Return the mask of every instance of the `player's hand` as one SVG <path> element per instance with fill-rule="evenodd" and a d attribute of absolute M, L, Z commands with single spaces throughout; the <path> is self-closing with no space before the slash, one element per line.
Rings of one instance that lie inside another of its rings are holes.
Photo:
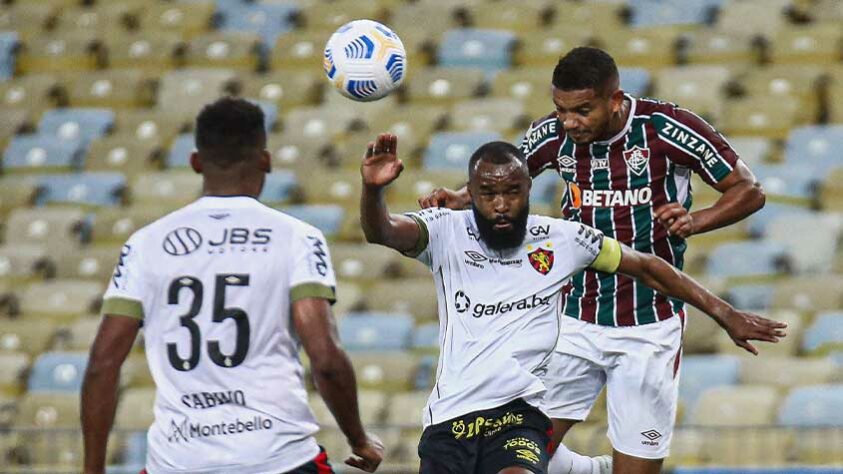
<path fill-rule="evenodd" d="M 768 319 L 758 315 L 751 313 L 734 310 L 723 320 L 722 325 L 736 345 L 755 355 L 759 355 L 756 347 L 748 341 L 753 340 L 775 343 L 781 338 L 786 336 L 785 328 L 787 327 L 787 323 Z"/>
<path fill-rule="evenodd" d="M 421 209 L 436 207 L 435 208 L 445 207 L 454 210 L 460 210 L 465 208 L 466 204 L 459 192 L 445 188 L 437 188 L 430 193 L 417 199 Z"/>
<path fill-rule="evenodd" d="M 364 185 L 374 187 L 382 187 L 387 185 L 393 181 L 399 176 L 403 169 L 403 163 L 397 157 L 397 136 L 389 134 L 380 134 L 375 141 L 368 144 L 367 150 L 361 168 L 361 173 Z"/>
<path fill-rule="evenodd" d="M 346 459 L 345 463 L 350 466 L 360 469 L 367 472 L 375 472 L 382 460 L 384 455 L 384 448 L 383 444 L 379 438 L 371 434 L 367 434 L 365 442 L 357 446 L 351 445 L 353 455 Z"/>
<path fill-rule="evenodd" d="M 660 206 L 655 212 L 655 216 L 662 225 L 667 229 L 669 234 L 683 238 L 687 238 L 695 233 L 694 221 L 692 215 L 679 203 L 674 202 Z"/>

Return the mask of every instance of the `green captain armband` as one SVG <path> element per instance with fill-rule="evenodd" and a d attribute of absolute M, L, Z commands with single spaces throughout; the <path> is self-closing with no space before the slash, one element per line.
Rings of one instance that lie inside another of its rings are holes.
<path fill-rule="evenodd" d="M 604 237 L 602 243 L 600 252 L 590 266 L 591 269 L 607 273 L 615 273 L 620 265 L 622 256 L 621 247 L 618 241 L 608 237 Z"/>
<path fill-rule="evenodd" d="M 404 255 L 408 257 L 415 258 L 419 256 L 427 247 L 429 243 L 429 233 L 426 223 L 420 218 L 411 214 L 407 214 L 407 216 L 413 219 L 419 227 L 419 238 L 414 248 L 408 252 L 404 252 Z"/>
<path fill-rule="evenodd" d="M 135 318 L 140 320 L 144 320 L 144 310 L 141 302 L 133 299 L 121 297 L 111 297 L 104 300 L 101 309 L 101 313 L 104 315 L 114 315 L 125 316 Z"/>

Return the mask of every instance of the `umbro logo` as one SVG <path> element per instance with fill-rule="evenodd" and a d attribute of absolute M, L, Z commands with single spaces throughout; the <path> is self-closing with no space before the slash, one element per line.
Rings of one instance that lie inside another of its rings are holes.
<path fill-rule="evenodd" d="M 566 155 L 556 158 L 559 166 L 559 172 L 573 173 L 575 171 L 576 161 L 573 157 Z"/>
<path fill-rule="evenodd" d="M 657 446 L 660 444 L 657 440 L 661 438 L 662 434 L 655 429 L 651 429 L 640 433 L 647 440 L 641 441 L 641 444 L 649 446 Z"/>

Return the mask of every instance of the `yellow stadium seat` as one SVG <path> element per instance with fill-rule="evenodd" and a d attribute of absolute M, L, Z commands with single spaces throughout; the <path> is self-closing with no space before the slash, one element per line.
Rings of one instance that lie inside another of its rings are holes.
<path fill-rule="evenodd" d="M 272 155 L 272 166 L 287 169 L 293 169 L 305 173 L 323 167 L 327 167 L 336 155 L 336 148 L 329 136 L 323 135 L 306 136 L 294 131 L 269 134 L 267 148 Z"/>
<path fill-rule="evenodd" d="M 823 73 L 823 67 L 804 65 L 797 67 L 789 65 L 774 65 L 768 67 L 750 70 L 747 74 L 741 76 L 738 81 L 747 93 L 754 96 L 772 98 L 793 97 L 799 100 L 800 106 L 794 119 L 798 123 L 812 123 L 818 118 L 820 97 L 819 92 L 819 81 Z"/>
<path fill-rule="evenodd" d="M 226 33 L 211 33 L 195 37 L 188 43 L 186 55 L 186 66 L 200 68 L 229 68 L 241 71 L 254 71 L 259 67 L 260 39 L 257 33 L 237 32 L 230 32 Z"/>
<path fill-rule="evenodd" d="M 85 169 L 92 171 L 117 171 L 130 178 L 147 171 L 151 171 L 160 167 L 163 156 L 162 147 L 156 141 L 138 141 L 134 135 L 125 133 L 116 135 L 110 135 L 103 138 L 94 140 L 89 147 L 85 161 Z"/>
<path fill-rule="evenodd" d="M 529 67 L 541 66 L 536 72 L 540 72 L 539 78 L 544 78 L 546 84 L 550 84 L 552 69 L 557 63 L 559 59 L 572 49 L 578 46 L 583 46 L 591 44 L 593 40 L 593 35 L 590 30 L 558 28 L 547 30 L 526 31 L 520 37 L 516 46 L 514 57 L 516 63 Z M 519 70 L 504 71 L 500 74 L 516 74 Z"/>
<path fill-rule="evenodd" d="M 793 2 L 789 0 L 750 0 L 739 2 L 726 2 L 720 10 L 717 18 L 716 27 L 720 30 L 748 35 L 767 35 L 774 36 L 785 24 L 785 9 Z"/>
<path fill-rule="evenodd" d="M 796 459 L 798 462 L 810 465 L 843 465 L 843 449 L 839 449 L 843 441 L 843 436 L 839 428 L 816 428 L 809 430 L 801 430 L 796 437 L 795 442 Z"/>
<path fill-rule="evenodd" d="M 0 398 L 10 397 L 14 397 L 20 394 L 24 388 L 24 375 L 31 362 L 30 356 L 22 352 L 0 353 Z M 0 413 L 3 413 L 2 403 L 0 403 Z"/>
<path fill-rule="evenodd" d="M 703 445 L 703 457 L 708 463 L 721 465 L 738 466 L 777 466 L 785 464 L 790 460 L 794 442 L 799 433 L 789 429 L 764 427 L 764 428 L 748 429 L 744 428 L 707 430 L 705 434 L 705 441 Z"/>
<path fill-rule="evenodd" d="M 56 320 L 70 320 L 82 315 L 91 314 L 98 311 L 102 292 L 106 286 L 105 282 L 97 282 L 68 279 L 44 281 L 43 282 L 30 284 L 20 295 L 20 309 L 24 317 L 41 316 Z"/>
<path fill-rule="evenodd" d="M 235 71 L 228 69 L 200 69 L 186 68 L 165 73 L 162 77 L 157 102 L 159 111 L 164 114 L 170 114 L 188 120 L 192 123 L 201 108 L 223 96 L 228 95 L 227 89 L 236 77 Z"/>
<path fill-rule="evenodd" d="M 677 427 L 674 431 L 671 446 L 670 456 L 665 459 L 665 467 L 670 468 L 677 466 L 696 466 L 703 463 L 703 457 L 702 448 L 705 438 L 705 430 L 681 427 Z"/>
<path fill-rule="evenodd" d="M 256 99 L 274 103 L 285 109 L 291 107 L 306 105 L 315 105 L 321 98 L 322 87 L 326 83 L 323 75 L 305 71 L 282 71 L 266 74 L 240 75 L 237 79 L 238 86 L 237 94 L 246 98 Z"/>
<path fill-rule="evenodd" d="M 121 246 L 92 246 L 70 254 L 56 255 L 53 259 L 56 266 L 55 275 L 59 278 L 85 279 L 100 282 L 104 284 L 110 281 L 114 268 L 121 254 Z"/>
<path fill-rule="evenodd" d="M 175 136 L 189 129 L 192 120 L 185 117 L 171 115 L 154 110 L 140 109 L 133 110 L 118 110 L 115 115 L 115 135 L 131 135 L 133 141 L 159 144 L 165 148 L 169 147 Z"/>
<path fill-rule="evenodd" d="M 73 75 L 63 81 L 67 90 L 69 105 L 75 107 L 97 107 L 120 108 L 147 107 L 154 103 L 154 83 L 147 73 L 137 69 L 128 70 L 113 70 L 84 73 Z"/>
<path fill-rule="evenodd" d="M 720 129 L 728 135 L 748 135 L 761 136 L 776 139 L 785 139 L 792 128 L 806 123 L 798 121 L 800 104 L 798 99 L 793 97 L 754 97 L 727 101 L 720 125 Z"/>
<path fill-rule="evenodd" d="M 202 179 L 200 175 L 190 172 L 154 172 L 139 175 L 132 183 L 130 190 L 131 202 L 135 205 L 150 205 L 175 208 L 191 202 L 200 197 Z"/>
<path fill-rule="evenodd" d="M 770 60 L 775 63 L 792 64 L 817 64 L 832 63 L 838 60 L 843 52 L 843 35 L 839 24 L 829 23 L 783 29 L 770 38 Z"/>
<path fill-rule="evenodd" d="M 10 320 L 6 319 L 0 320 L 0 351 L 7 353 L 13 353 L 22 352 L 34 357 L 47 349 L 55 334 L 56 330 L 56 324 L 50 321 L 41 319 L 33 320 L 22 318 L 20 319 Z"/>
<path fill-rule="evenodd" d="M 612 34 L 625 28 L 624 21 L 622 15 L 624 8 L 620 2 L 590 2 L 586 3 L 574 2 L 566 2 L 562 4 L 555 2 L 557 6 L 555 13 L 550 22 L 549 28 L 558 31 L 573 29 L 604 34 Z"/>
<path fill-rule="evenodd" d="M 49 266 L 49 260 L 46 248 L 38 245 L 16 244 L 18 245 L 6 245 L 0 246 L 0 279 L 9 282 L 27 282 L 44 275 Z"/>
<path fill-rule="evenodd" d="M 565 437 L 564 444 L 572 451 L 588 456 L 593 456 L 612 453 L 612 448 L 606 435 L 607 431 L 607 425 L 600 423 L 585 422 L 579 424 L 568 432 Z"/>
<path fill-rule="evenodd" d="M 372 286 L 366 294 L 366 304 L 369 310 L 402 312 L 412 314 L 417 321 L 436 320 L 438 316 L 438 308 L 436 290 L 433 281 L 429 278 L 408 279 L 387 281 L 382 281 Z"/>
<path fill-rule="evenodd" d="M 0 82 L 0 102 L 5 110 L 13 108 L 27 111 L 31 115 L 27 117 L 35 122 L 43 111 L 60 105 L 63 93 L 55 76 L 44 74 L 30 74 L 6 81 Z"/>
<path fill-rule="evenodd" d="M 182 2 L 178 3 L 166 2 L 154 3 L 145 7 L 140 18 L 141 29 L 151 32 L 170 32 L 179 34 L 188 39 L 203 33 L 211 28 L 215 20 L 215 3 L 208 1 L 196 2 Z"/>
<path fill-rule="evenodd" d="M 679 32 L 671 29 L 657 28 L 638 28 L 622 31 L 613 32 L 597 39 L 598 44 L 611 54 L 619 66 L 633 67 L 657 68 L 675 64 L 677 61 Z"/>
<path fill-rule="evenodd" d="M 402 186 L 396 186 L 391 189 L 388 198 L 397 205 L 407 207 L 401 210 L 414 210 L 418 209 L 417 199 L 440 187 L 458 189 L 464 186 L 467 181 L 466 171 L 456 170 L 435 170 L 437 171 L 409 169 L 404 171 L 401 176 Z"/>
<path fill-rule="evenodd" d="M 703 392 L 690 414 L 692 424 L 700 426 L 717 426 L 721 427 L 755 425 L 768 425 L 774 423 L 779 396 L 774 387 L 763 385 L 748 385 L 733 387 L 716 387 Z"/>
<path fill-rule="evenodd" d="M 173 68 L 180 64 L 186 47 L 185 43 L 179 35 L 175 33 L 155 32 L 143 31 L 138 33 L 111 37 L 105 39 L 108 56 L 108 63 L 111 68 L 120 69 L 131 68 L 154 72 L 159 72 Z"/>
<path fill-rule="evenodd" d="M 358 385 L 362 389 L 371 389 L 389 391 L 405 391 L 410 390 L 415 382 L 415 377 L 418 367 L 418 360 L 417 356 L 404 352 L 350 352 L 349 356 L 354 367 Z"/>
<path fill-rule="evenodd" d="M 60 331 L 53 346 L 53 350 L 86 352 L 90 350 L 99 329 L 100 323 L 100 317 L 79 317 L 64 329 Z"/>
<path fill-rule="evenodd" d="M 502 133 L 525 130 L 529 124 L 530 119 L 520 101 L 513 99 L 500 99 L 485 98 L 481 99 L 459 101 L 452 109 L 451 125 L 453 129 L 463 131 L 490 131 Z"/>
<path fill-rule="evenodd" d="M 656 90 L 654 94 L 662 100 L 675 103 L 680 106 L 691 110 L 700 115 L 715 121 L 721 116 L 724 103 L 724 89 L 731 76 L 729 69 L 723 66 L 711 65 L 691 65 L 693 66 L 665 68 L 656 72 L 655 78 Z"/>
<path fill-rule="evenodd" d="M 497 1 L 492 9 L 486 4 L 480 4 L 468 7 L 468 16 L 472 27 L 476 28 L 510 30 L 516 32 L 525 32 L 534 31 L 550 22 L 554 17 L 553 3 L 548 1 L 526 2 L 514 0 Z"/>
<path fill-rule="evenodd" d="M 686 307 L 687 314 L 685 332 L 683 338 L 683 349 L 687 354 L 700 353 L 707 353 L 714 352 L 717 347 L 717 339 L 718 335 L 722 330 L 718 324 L 705 314 L 688 304 Z"/>
<path fill-rule="evenodd" d="M 0 219 L 4 218 L 12 211 L 18 208 L 23 208 L 31 205 L 38 191 L 37 179 L 30 177 L 0 177 Z"/>
<path fill-rule="evenodd" d="M 117 428 L 133 430 L 145 430 L 151 425 L 154 420 L 153 408 L 155 400 L 155 388 L 135 388 L 133 389 L 127 389 L 120 398 L 117 409 L 114 422 Z"/>
<path fill-rule="evenodd" d="M 466 69 L 427 68 L 416 73 L 408 80 L 407 93 L 410 100 L 415 102 L 437 104 L 450 104 L 457 100 L 478 96 L 484 81 L 484 74 L 481 70 Z"/>
<path fill-rule="evenodd" d="M 690 64 L 708 64 L 724 66 L 740 66 L 754 64 L 760 60 L 760 52 L 749 35 L 715 30 L 702 30 L 689 33 L 687 37 L 687 43 L 682 49 L 682 57 Z"/>
<path fill-rule="evenodd" d="M 77 248 L 81 241 L 85 215 L 81 210 L 68 208 L 45 208 L 27 209 L 21 208 L 13 211 L 9 214 L 6 226 L 5 243 L 10 244 L 42 244 L 51 249 L 58 249 Z"/>
<path fill-rule="evenodd" d="M 31 126 L 32 121 L 30 117 L 31 114 L 26 110 L 22 109 L 6 109 L 0 118 L 0 148 L 4 149 L 12 137 L 26 128 Z"/>
<path fill-rule="evenodd" d="M 459 27 L 455 14 L 455 5 L 414 2 L 392 9 L 388 24 L 394 31 L 398 33 L 413 65 L 429 64 L 435 57 L 435 44 L 447 30 Z M 416 66 L 411 66 L 408 71 L 409 75 L 413 73 Z"/>
<path fill-rule="evenodd" d="M 356 120 L 356 114 L 347 109 L 334 110 L 328 107 L 300 107 L 293 109 L 287 113 L 283 120 L 283 130 L 285 134 L 301 135 L 310 138 L 322 136 L 337 137 L 349 131 Z"/>
<path fill-rule="evenodd" d="M 375 245 L 365 244 L 338 243 L 332 245 L 330 249 L 335 272 L 338 278 L 352 280 L 375 280 L 386 277 L 394 276 L 398 271 L 398 260 L 403 257 L 398 253 Z"/>
<path fill-rule="evenodd" d="M 547 67 L 527 67 L 508 70 L 498 73 L 493 80 L 491 86 L 491 95 L 495 97 L 504 97 L 518 100 L 523 104 L 524 110 L 535 117 L 552 112 L 554 108 L 551 92 L 552 88 L 552 70 Z"/>
<path fill-rule="evenodd" d="M 15 31 L 25 40 L 42 35 L 44 30 L 52 26 L 56 23 L 58 10 L 55 5 L 51 5 L 46 2 L 38 3 L 29 2 L 28 4 L 23 4 L 19 2 L 11 5 L 4 5 L 2 10 L 0 10 L 0 30 L 11 31 Z"/>
<path fill-rule="evenodd" d="M 830 358 L 773 357 L 765 352 L 764 357 L 746 357 L 741 363 L 741 382 L 745 384 L 755 384 L 786 389 L 802 385 L 810 385 L 830 383 L 834 382 L 838 372 L 838 366 Z M 789 333 L 787 337 L 793 337 Z"/>
<path fill-rule="evenodd" d="M 385 9 L 380 8 L 375 2 L 361 2 L 354 0 L 336 0 L 329 3 L 316 3 L 304 7 L 301 12 L 306 30 L 326 32 L 328 36 L 341 26 L 353 20 L 364 18 L 383 22 L 387 13 Z M 327 35 L 324 40 L 327 41 Z"/>
<path fill-rule="evenodd" d="M 414 391 L 410 392 L 401 392 L 393 394 L 390 399 L 386 421 L 391 424 L 404 426 L 408 425 L 421 428 L 422 424 L 422 412 L 425 407 L 430 394 L 428 391 Z"/>
<path fill-rule="evenodd" d="M 61 32 L 79 30 L 95 30 L 108 36 L 117 35 L 123 33 L 136 21 L 140 5 L 117 1 L 102 3 L 93 6 L 75 6 L 63 9 L 58 19 L 56 30 Z"/>
<path fill-rule="evenodd" d="M 377 390 L 369 390 L 363 389 L 358 391 L 358 402 L 361 420 L 364 425 L 378 424 L 382 423 L 385 410 L 386 400 L 386 396 L 384 392 Z M 309 397 L 309 403 L 320 426 L 333 427 L 337 427 L 336 421 L 321 396 L 317 393 L 311 393 Z M 358 372 L 357 377 L 361 377 Z"/>
<path fill-rule="evenodd" d="M 81 71 L 92 70 L 105 64 L 105 51 L 98 39 L 95 31 L 66 32 L 60 35 L 46 35 L 33 38 L 23 45 L 17 61 L 17 67 L 23 74 L 42 73 L 65 73 L 69 71 Z"/>
<path fill-rule="evenodd" d="M 121 372 L 121 386 L 129 388 L 155 388 L 155 384 L 147 363 L 146 357 L 142 354 L 133 354 L 126 359 Z M 136 341 L 136 347 L 141 339 L 141 338 Z"/>
<path fill-rule="evenodd" d="M 843 308 L 843 277 L 836 275 L 810 276 L 796 277 L 784 280 L 778 283 L 774 292 L 772 307 L 777 308 L 792 309 L 798 311 L 813 312 L 839 309 Z"/>
<path fill-rule="evenodd" d="M 310 70 L 317 65 L 322 65 L 324 47 L 331 33 L 317 32 L 309 30 L 292 32 L 279 36 L 274 46 L 271 60 L 272 70 L 278 72 L 293 70 Z"/>
<path fill-rule="evenodd" d="M 826 105 L 828 109 L 828 117 L 829 121 L 838 124 L 843 123 L 843 66 L 838 65 L 836 66 L 830 66 L 826 67 L 827 77 L 828 79 Z"/>
<path fill-rule="evenodd" d="M 123 244 L 131 234 L 145 225 L 166 214 L 173 209 L 152 203 L 145 205 L 133 206 L 122 208 L 104 208 L 96 212 L 92 228 L 92 238 L 94 242 L 104 243 Z"/>
<path fill-rule="evenodd" d="M 352 281 L 340 279 L 337 288 L 337 301 L 332 307 L 334 315 L 338 319 L 344 316 L 351 311 L 357 311 L 363 308 L 364 294 L 360 286 Z"/>
<path fill-rule="evenodd" d="M 843 211 L 843 167 L 832 170 L 823 180 L 820 186 L 819 199 L 821 207 L 824 211 L 835 212 Z"/>
<path fill-rule="evenodd" d="M 60 428 L 79 428 L 79 396 L 75 394 L 29 393 L 24 396 L 18 405 L 18 413 L 14 427 L 25 428 L 55 429 Z M 39 431 L 31 431 L 21 435 L 21 443 L 20 448 L 24 457 L 29 463 L 39 465 L 66 466 L 81 465 L 82 459 L 82 437 L 76 436 L 56 438 Z"/>
<path fill-rule="evenodd" d="M 412 151 L 406 146 L 411 143 L 415 146 L 426 146 L 429 138 L 432 134 L 443 129 L 446 125 L 447 111 L 442 106 L 407 104 L 402 106 L 389 109 L 370 118 L 368 122 L 368 135 L 370 140 L 380 133 L 391 133 L 397 135 L 399 139 L 399 149 L 403 152 Z"/>

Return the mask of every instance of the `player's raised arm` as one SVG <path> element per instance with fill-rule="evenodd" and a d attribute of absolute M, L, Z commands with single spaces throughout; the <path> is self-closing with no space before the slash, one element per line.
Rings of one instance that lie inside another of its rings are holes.
<path fill-rule="evenodd" d="M 140 320 L 132 317 L 105 314 L 90 352 L 90 356 L 83 383 L 81 397 L 81 419 L 84 442 L 84 474 L 103 474 L 105 470 L 107 440 L 114 418 L 117 405 L 117 394 L 120 370 L 136 338 L 140 325 Z"/>
<path fill-rule="evenodd" d="M 604 246 L 617 246 L 620 260 L 616 267 L 616 272 L 625 274 L 635 278 L 665 296 L 680 299 L 694 306 L 707 314 L 725 329 L 735 344 L 756 355 L 758 351 L 749 341 L 756 340 L 776 343 L 785 334 L 786 323 L 775 321 L 750 313 L 737 310 L 702 286 L 692 278 L 657 256 L 636 251 L 611 239 L 606 239 Z M 600 262 L 603 252 L 594 263 Z M 605 267 L 596 269 L 605 271 Z"/>
<path fill-rule="evenodd" d="M 368 242 L 383 245 L 405 253 L 411 252 L 418 247 L 423 236 L 418 224 L 410 217 L 389 213 L 385 202 L 384 193 L 386 186 L 398 178 L 403 169 L 403 164 L 397 157 L 397 136 L 388 134 L 380 134 L 374 143 L 369 143 L 361 168 L 363 187 L 361 197 L 361 225 Z"/>

